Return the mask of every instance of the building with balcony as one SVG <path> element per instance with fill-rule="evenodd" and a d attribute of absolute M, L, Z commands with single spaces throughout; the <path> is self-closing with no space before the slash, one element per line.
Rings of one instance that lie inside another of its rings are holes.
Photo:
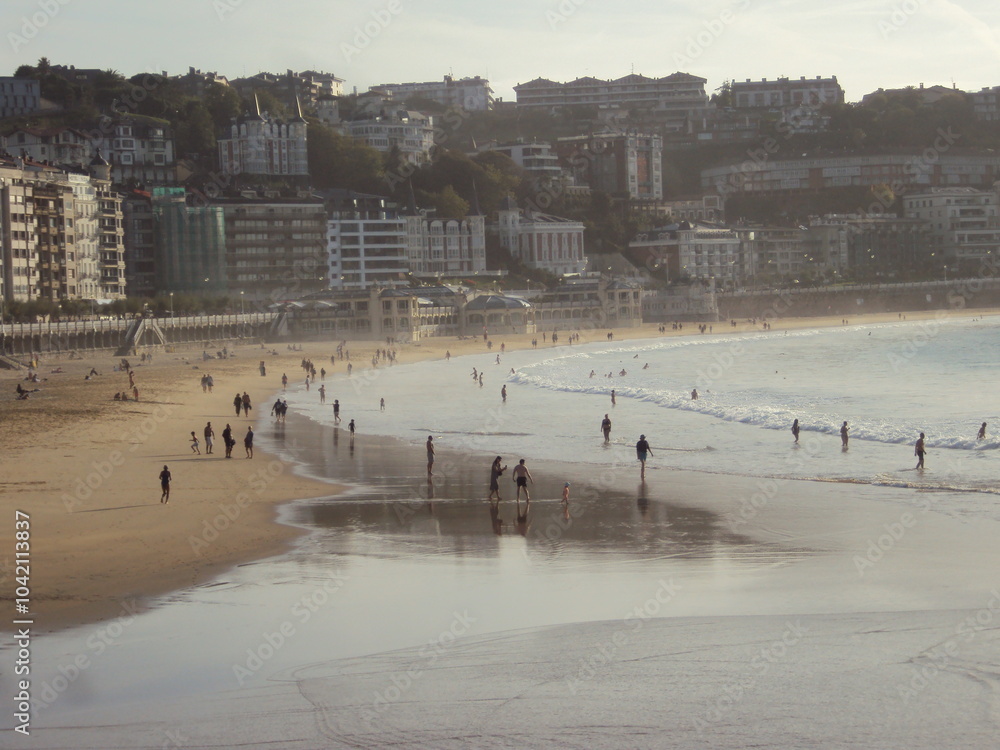
<path fill-rule="evenodd" d="M 317 198 L 301 196 L 258 195 L 248 191 L 242 197 L 221 199 L 212 203 L 222 207 L 225 221 L 226 278 L 230 292 L 244 292 L 247 301 L 293 299 L 326 287 L 328 278 L 327 215 L 323 202 Z"/>
<path fill-rule="evenodd" d="M 433 118 L 416 111 L 383 109 L 380 114 L 362 119 L 345 122 L 342 126 L 346 133 L 356 140 L 382 153 L 387 153 L 396 150 L 407 163 L 420 164 L 428 162 L 435 144 L 434 135 Z"/>
<path fill-rule="evenodd" d="M 519 167 L 536 179 L 550 180 L 559 178 L 562 174 L 563 170 L 559 163 L 559 157 L 553 150 L 551 144 L 544 142 L 501 144 L 493 142 L 478 149 L 478 153 L 491 152 L 500 153 L 508 157 Z"/>
<path fill-rule="evenodd" d="M 37 162 L 46 162 L 58 165 L 82 165 L 87 164 L 93 153 L 94 148 L 87 135 L 81 131 L 73 128 L 63 126 L 50 128 L 20 127 L 8 132 L 2 139 L 3 149 L 13 156 L 27 159 Z"/>
<path fill-rule="evenodd" d="M 126 282 L 129 295 L 148 297 L 155 296 L 157 288 L 157 269 L 155 236 L 156 230 L 151 191 L 132 190 L 124 196 L 122 201 L 126 270 Z"/>
<path fill-rule="evenodd" d="M 708 107 L 708 98 L 705 92 L 706 79 L 686 73 L 677 72 L 664 77 L 654 78 L 632 74 L 611 81 L 587 77 L 579 78 L 571 82 L 559 83 L 541 77 L 514 87 L 518 108 L 541 108 L 552 110 L 568 107 L 582 107 L 639 109 L 663 115 L 684 118 L 703 112 Z"/>
<path fill-rule="evenodd" d="M 477 275 L 486 271 L 485 250 L 485 216 L 468 216 L 461 220 L 442 220 L 418 214 L 405 216 L 406 228 L 408 267 L 415 276 L 432 277 L 451 277 Z"/>
<path fill-rule="evenodd" d="M 98 148 L 111 165 L 111 181 L 117 185 L 133 184 L 146 187 L 172 185 L 177 183 L 177 168 L 173 134 L 168 121 L 155 118 L 133 115 L 101 118 L 95 128 L 87 133 L 92 147 Z"/>
<path fill-rule="evenodd" d="M 903 199 L 904 216 L 925 222 L 936 241 L 936 262 L 943 265 L 952 262 L 969 271 L 975 271 L 982 263 L 1000 258 L 1000 198 L 995 190 L 978 190 L 970 188 L 940 188 L 932 190 L 907 194 Z"/>
<path fill-rule="evenodd" d="M 486 111 L 492 109 L 494 104 L 493 91 L 490 87 L 489 81 L 479 76 L 456 79 L 448 75 L 438 82 L 417 82 L 394 84 L 382 84 L 370 87 L 371 91 L 379 93 L 403 105 L 410 97 L 418 97 L 434 101 L 445 107 L 462 109 L 468 111 Z"/>
<path fill-rule="evenodd" d="M 326 222 L 327 282 L 331 289 L 364 289 L 372 286 L 389 287 L 404 284 L 409 271 L 408 256 L 407 220 L 399 216 L 392 205 L 383 197 L 337 190 L 327 198 L 328 217 Z"/>

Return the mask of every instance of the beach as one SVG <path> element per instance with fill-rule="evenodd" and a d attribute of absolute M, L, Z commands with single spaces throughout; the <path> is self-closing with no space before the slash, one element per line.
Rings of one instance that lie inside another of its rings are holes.
<path fill-rule="evenodd" d="M 531 459 L 533 508 L 522 526 L 507 473 L 497 520 L 483 501 L 490 454 L 477 438 L 433 430 L 438 447 L 433 481 L 425 477 L 424 419 L 405 429 L 407 440 L 384 436 L 398 409 L 390 375 L 379 376 L 366 368 L 375 344 L 348 343 L 354 368 L 350 383 L 339 360 L 326 375 L 327 405 L 338 395 L 360 427 L 356 438 L 293 412 L 283 426 L 265 417 L 287 371 L 292 405 L 319 400 L 302 389 L 302 357 L 327 366 L 335 344 L 311 344 L 273 356 L 242 345 L 229 360 L 201 360 L 200 352 L 156 353 L 152 364 L 135 367 L 140 402 L 110 400 L 128 379 L 98 361 L 42 362 L 38 398 L 4 405 L 4 504 L 31 514 L 33 628 L 40 633 L 39 678 L 38 747 L 159 747 L 173 730 L 187 739 L 172 746 L 284 746 L 519 747 L 663 746 L 665 731 L 682 747 L 742 747 L 750 734 L 759 741 L 800 746 L 973 747 L 997 734 L 996 713 L 987 688 L 992 662 L 996 520 L 986 514 L 965 518 L 946 503 L 955 492 L 817 480 L 818 476 L 782 476 L 777 491 L 764 492 L 757 477 L 728 472 L 726 454 L 705 454 L 721 471 L 675 470 L 654 441 L 651 475 L 641 484 L 627 436 L 621 460 L 606 452 L 600 462 Z M 438 339 L 398 347 L 401 364 L 451 357 L 457 373 L 505 348 L 528 356 L 532 336 L 495 336 L 492 351 L 480 339 Z M 234 459 L 192 456 L 187 441 L 209 421 L 236 426 Z M 117 625 L 123 631 L 77 684 L 57 689 L 73 654 L 97 658 L 90 640 Z M 655 326 L 615 333 L 615 342 L 697 335 L 695 325 L 661 335 Z M 841 326 L 841 320 L 775 321 L 772 334 Z M 515 421 L 489 429 L 517 442 L 519 431 L 561 434 L 559 425 L 524 426 Z M 253 420 L 233 417 L 232 394 L 247 391 L 254 402 Z M 166 463 L 174 476 L 170 504 L 160 504 L 157 474 Z M 243 458 L 242 435 L 252 421 L 258 433 L 254 460 Z M 616 426 L 637 418 L 642 401 L 618 406 Z M 850 321 L 853 327 L 898 323 L 896 313 Z M 580 347 L 538 340 L 545 354 L 565 355 Z M 715 335 L 761 329 L 721 322 Z M 607 342 L 602 330 L 583 333 L 581 345 Z M 537 386 L 526 379 L 511 388 L 511 410 L 524 389 Z M 211 371 L 216 393 L 203 394 L 198 379 Z M 485 370 L 490 394 L 500 388 L 499 370 Z M 569 508 L 557 502 L 565 480 L 573 485 Z M 125 728 L 111 718 L 126 705 L 133 720 Z M 429 402 L 458 393 L 448 380 Z M 239 721 L 251 706 L 269 719 Z M 650 716 L 647 707 L 667 700 L 670 710 Z M 967 714 L 961 728 L 949 719 L 959 709 Z M 12 525 L 0 543 L 13 550 Z M 83 382 L 92 363 L 103 374 Z"/>

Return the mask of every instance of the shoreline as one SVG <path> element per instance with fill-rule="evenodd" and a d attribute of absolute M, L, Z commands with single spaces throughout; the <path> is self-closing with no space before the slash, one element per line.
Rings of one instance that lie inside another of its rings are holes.
<path fill-rule="evenodd" d="M 290 502 L 332 497 L 342 493 L 346 487 L 308 476 L 270 452 L 258 451 L 252 464 L 246 464 L 239 438 L 249 422 L 264 427 L 264 416 L 233 418 L 230 392 L 249 392 L 258 411 L 268 411 L 284 370 L 292 383 L 301 382 L 299 360 L 310 357 L 318 367 L 328 363 L 336 342 L 305 342 L 301 350 L 265 356 L 269 376 L 261 379 L 256 368 L 263 351 L 250 345 L 236 347 L 234 359 L 201 361 L 200 352 L 155 353 L 153 364 L 134 367 L 142 401 L 115 402 L 109 397 L 127 384 L 126 374 L 108 372 L 114 357 L 103 355 L 70 361 L 43 358 L 39 369 L 42 391 L 27 402 L 9 401 L 0 411 L 7 427 L 0 440 L 5 453 L 4 502 L 10 518 L 17 509 L 31 514 L 32 600 L 37 628 L 47 632 L 118 616 L 124 607 L 142 607 L 147 600 L 202 583 L 234 565 L 287 552 L 309 528 L 280 522 L 281 508 Z M 481 338 L 436 338 L 397 347 L 400 364 L 487 351 Z M 193 455 L 188 446 L 190 430 L 199 431 L 211 419 L 218 435 L 226 421 L 236 422 L 233 460 Z M 13 523 L 0 530 L 0 576 L 5 589 L 0 598 L 13 598 Z M 699 334 L 695 323 L 680 331 L 658 332 L 656 323 L 639 328 L 614 330 L 615 341 Z M 840 318 L 773 320 L 772 331 L 840 326 Z M 907 321 L 1000 314 L 998 310 L 906 312 Z M 356 378 L 363 377 L 376 342 L 351 342 Z M 175 477 L 170 504 L 160 507 L 156 474 L 165 462 Z M 340 360 L 326 377 L 329 405 L 340 388 L 349 387 Z M 530 348 L 533 335 L 492 336 L 511 350 Z M 849 325 L 902 322 L 895 312 L 856 317 Z M 201 393 L 197 378 L 212 371 L 218 391 L 211 395 Z M 722 320 L 719 335 L 762 330 L 744 323 L 734 328 Z M 581 332 L 581 343 L 605 341 L 605 329 Z M 0 383 L 10 393 L 23 374 L 3 372 Z M 82 379 L 94 363 L 103 374 L 90 382 Z"/>

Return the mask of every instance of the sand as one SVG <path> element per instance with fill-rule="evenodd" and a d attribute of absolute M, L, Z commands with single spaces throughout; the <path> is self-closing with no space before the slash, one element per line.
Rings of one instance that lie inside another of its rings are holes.
<path fill-rule="evenodd" d="M 329 363 L 335 342 L 311 342 L 292 353 L 281 343 L 273 356 L 252 345 L 234 347 L 231 359 L 202 361 L 200 349 L 155 352 L 152 365 L 131 357 L 141 401 L 114 402 L 112 395 L 128 386 L 127 374 L 111 371 L 117 360 L 109 353 L 87 353 L 82 361 L 43 356 L 39 369 L 41 391 L 26 401 L 13 400 L 13 389 L 24 373 L 0 372 L 0 390 L 10 395 L 0 403 L 0 446 L 4 454 L 0 501 L 5 522 L 0 530 L 0 598 L 12 598 L 14 587 L 14 511 L 30 515 L 30 598 L 35 630 L 48 631 L 117 616 L 124 601 L 142 604 L 154 596 L 189 587 L 230 566 L 266 557 L 286 549 L 304 530 L 276 522 L 276 506 L 292 500 L 334 495 L 342 488 L 298 475 L 292 466 L 258 450 L 252 460 L 246 459 L 242 440 L 248 425 L 267 415 L 284 371 L 292 383 L 302 383 L 301 358 L 311 358 L 318 368 Z M 430 339 L 397 347 L 400 363 L 485 351 L 483 338 L 451 338 Z M 207 420 L 216 428 L 216 455 L 194 455 L 188 446 L 192 429 L 200 438 Z M 842 325 L 840 317 L 775 320 L 772 331 Z M 355 377 L 362 377 L 376 344 L 349 342 Z M 493 336 L 494 350 L 530 347 L 532 335 Z M 655 323 L 636 328 L 614 330 L 615 340 L 661 336 Z M 232 395 L 247 391 L 255 407 L 249 419 L 233 415 Z M 328 403 L 346 376 L 344 362 L 338 362 L 327 375 Z M 220 431 L 229 422 L 238 441 L 231 460 L 224 459 Z M 158 474 L 165 464 L 173 475 L 170 503 L 161 504 Z M 853 318 L 850 325 L 898 321 L 894 313 Z M 214 394 L 203 394 L 199 378 L 208 371 L 215 380 Z M 606 340 L 605 329 L 582 332 L 581 343 Z M 713 326 L 718 334 L 754 328 L 745 322 L 735 329 L 723 321 Z M 697 324 L 691 324 L 665 335 L 697 335 Z M 949 313 L 906 313 L 907 320 L 927 319 Z M 265 358 L 268 377 L 258 375 L 258 361 Z M 83 378 L 92 366 L 102 374 L 88 381 Z M 963 318 L 981 311 L 963 310 Z M 564 335 L 557 348 L 566 347 Z"/>

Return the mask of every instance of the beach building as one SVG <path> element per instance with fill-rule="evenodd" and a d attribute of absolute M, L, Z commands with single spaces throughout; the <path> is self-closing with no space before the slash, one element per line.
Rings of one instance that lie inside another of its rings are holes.
<path fill-rule="evenodd" d="M 611 328 L 636 326 L 642 324 L 642 287 L 636 281 L 590 276 L 583 278 L 566 280 L 553 291 L 544 292 L 533 300 L 535 324 L 539 331 L 569 331 L 585 328 Z"/>
<path fill-rule="evenodd" d="M 664 289 L 652 290 L 645 290 L 642 295 L 642 314 L 643 322 L 654 322 L 665 323 L 675 321 L 715 322 L 719 320 L 719 315 L 714 280 L 710 279 L 706 281 L 697 281 L 687 284 L 672 284 Z"/>

